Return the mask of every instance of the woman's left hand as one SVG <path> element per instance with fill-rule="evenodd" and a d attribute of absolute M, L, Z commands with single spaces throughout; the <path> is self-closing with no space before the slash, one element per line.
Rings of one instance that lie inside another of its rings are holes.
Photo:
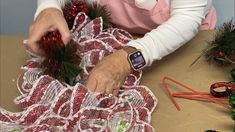
<path fill-rule="evenodd" d="M 128 57 L 128 53 L 122 49 L 121 49 L 106 57 L 99 63 L 94 67 L 90 73 L 88 80 L 86 83 L 86 87 L 90 90 L 94 92 L 98 92 L 103 93 L 117 95 L 121 86 L 124 82 L 127 76 L 131 71 L 131 67 L 129 62 L 127 58 Z"/>

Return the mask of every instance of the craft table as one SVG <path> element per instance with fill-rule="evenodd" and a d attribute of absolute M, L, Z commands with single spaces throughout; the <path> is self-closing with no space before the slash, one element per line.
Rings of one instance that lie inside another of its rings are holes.
<path fill-rule="evenodd" d="M 145 69 L 142 77 L 141 84 L 148 86 L 159 100 L 157 107 L 152 115 L 152 126 L 159 132 L 202 132 L 209 129 L 214 129 L 223 132 L 230 132 L 233 130 L 234 124 L 229 111 L 222 107 L 209 102 L 183 99 L 176 99 L 182 109 L 181 111 L 177 111 L 165 89 L 162 84 L 163 77 L 168 76 L 189 86 L 199 91 L 205 91 L 207 92 L 211 84 L 218 81 L 230 81 L 230 75 L 229 68 L 225 69 L 214 65 L 209 65 L 204 58 L 200 59 L 196 64 L 190 67 L 190 65 L 202 52 L 206 45 L 206 41 L 212 39 L 214 31 L 202 31 L 190 42 L 172 54 L 166 57 L 162 60 L 155 63 L 149 68 Z M 17 89 L 16 83 L 17 77 L 21 72 L 20 68 L 25 62 L 27 58 L 27 55 L 23 46 L 22 42 L 25 37 L 21 36 L 1 36 L 0 39 L 0 100 L 0 106 L 11 111 L 20 111 L 19 107 L 14 104 L 13 100 L 20 94 Z M 181 92 L 185 90 L 172 83 L 169 83 L 171 90 Z"/>

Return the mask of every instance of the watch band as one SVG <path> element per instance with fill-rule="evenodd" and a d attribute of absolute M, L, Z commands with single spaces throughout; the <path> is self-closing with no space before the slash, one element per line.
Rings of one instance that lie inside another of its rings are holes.
<path fill-rule="evenodd" d="M 121 48 L 128 53 L 128 55 L 138 50 L 134 47 L 129 46 L 125 46 Z"/>

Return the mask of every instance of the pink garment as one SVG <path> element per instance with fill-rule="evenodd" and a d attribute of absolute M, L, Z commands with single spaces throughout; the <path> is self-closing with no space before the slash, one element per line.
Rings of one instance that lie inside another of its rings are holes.
<path fill-rule="evenodd" d="M 111 14 L 112 22 L 118 26 L 132 33 L 146 33 L 156 28 L 160 25 L 167 21 L 170 17 L 170 7 L 166 1 L 167 0 L 158 0 L 156 5 L 151 9 L 147 10 L 147 9 L 140 8 L 136 6 L 134 0 L 100 0 L 100 4 L 106 6 L 108 10 L 109 10 Z M 213 6 L 210 10 L 201 26 L 201 29 L 204 30 L 211 29 L 215 28 L 217 18 L 216 17 L 216 12 Z"/>
<path fill-rule="evenodd" d="M 209 12 L 206 16 L 206 17 L 202 24 L 200 29 L 203 30 L 214 29 L 216 25 L 217 18 L 216 11 L 214 7 L 212 7 Z"/>

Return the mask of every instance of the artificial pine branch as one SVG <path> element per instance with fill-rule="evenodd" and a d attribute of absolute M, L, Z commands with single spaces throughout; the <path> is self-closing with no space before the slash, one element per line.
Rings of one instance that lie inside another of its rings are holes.
<path fill-rule="evenodd" d="M 76 53 L 76 43 L 72 41 L 70 43 L 65 46 L 60 47 L 62 46 L 54 45 L 49 54 L 43 62 L 42 65 L 42 69 L 44 70 L 44 74 L 45 74 L 49 75 L 62 82 L 64 82 L 68 84 L 73 85 L 76 83 L 75 80 L 78 74 L 80 73 L 81 69 L 79 66 L 81 60 L 79 56 Z"/>
<path fill-rule="evenodd" d="M 91 7 L 87 15 L 88 15 L 91 20 L 96 19 L 94 18 L 101 17 L 103 20 L 103 25 L 104 29 L 107 29 L 109 27 L 110 21 L 111 20 L 110 13 L 109 14 L 105 6 L 101 6 L 96 3 L 93 3 L 91 6 Z"/>
<path fill-rule="evenodd" d="M 224 65 L 232 64 L 235 60 L 235 24 L 233 20 L 223 24 L 223 26 L 219 27 L 216 31 L 215 37 L 214 38 L 209 44 L 206 50 L 204 51 L 205 53 L 206 60 L 209 62 L 215 62 L 219 64 Z"/>

